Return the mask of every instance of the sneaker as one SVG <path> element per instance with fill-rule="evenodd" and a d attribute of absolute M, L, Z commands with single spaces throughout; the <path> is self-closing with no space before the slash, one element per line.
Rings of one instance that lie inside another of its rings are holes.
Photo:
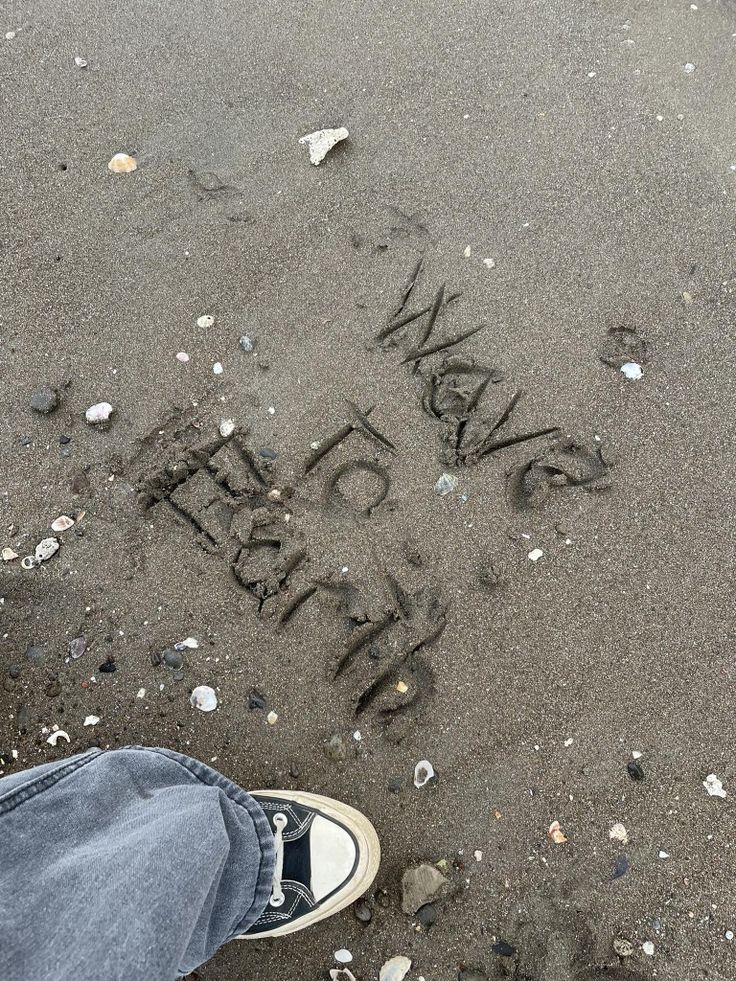
<path fill-rule="evenodd" d="M 363 895 L 375 878 L 380 863 L 380 844 L 375 830 L 366 817 L 352 807 L 331 799 L 309 793 L 285 791 L 260 791 L 251 793 L 266 814 L 275 837 L 276 857 L 272 894 L 266 909 L 248 931 L 237 938 L 243 940 L 285 935 L 305 928 L 341 910 Z"/>

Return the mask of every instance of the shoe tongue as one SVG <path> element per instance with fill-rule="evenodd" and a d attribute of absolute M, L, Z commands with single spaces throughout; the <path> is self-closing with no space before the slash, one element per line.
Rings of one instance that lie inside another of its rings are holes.
<path fill-rule="evenodd" d="M 289 880 L 298 882 L 311 890 L 311 861 L 310 834 L 309 830 L 295 841 L 284 840 L 284 859 L 282 880 Z"/>

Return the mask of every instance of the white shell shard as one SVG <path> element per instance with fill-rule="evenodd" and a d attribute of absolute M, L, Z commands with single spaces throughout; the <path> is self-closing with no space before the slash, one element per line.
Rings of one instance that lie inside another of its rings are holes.
<path fill-rule="evenodd" d="M 227 419 L 222 419 L 219 426 L 220 435 L 224 438 L 231 436 L 235 429 L 235 421 L 231 418 Z"/>
<path fill-rule="evenodd" d="M 113 411 L 112 405 L 107 402 L 101 402 L 93 405 L 86 410 L 85 415 L 86 421 L 92 425 L 103 423 L 108 421 Z"/>
<path fill-rule="evenodd" d="M 334 956 L 335 960 L 339 963 L 346 964 L 352 962 L 353 956 L 349 950 L 345 949 L 341 949 L 334 952 Z"/>
<path fill-rule="evenodd" d="M 643 375 L 643 369 L 637 362 L 626 362 L 621 366 L 620 370 L 628 380 L 632 380 L 633 381 L 641 379 Z"/>
<path fill-rule="evenodd" d="M 144 698 L 146 693 L 146 689 L 144 688 L 140 688 L 137 693 L 137 697 L 138 699 L 142 699 Z"/>
<path fill-rule="evenodd" d="M 188 637 L 183 640 L 179 642 L 177 642 L 174 646 L 177 651 L 180 651 L 186 649 L 198 649 L 199 645 L 198 641 L 192 637 Z"/>
<path fill-rule="evenodd" d="M 443 473 L 436 482 L 434 489 L 435 493 L 440 496 L 445 496 L 455 490 L 458 485 L 458 478 L 455 474 Z"/>
<path fill-rule="evenodd" d="M 180 363 L 187 363 L 190 361 L 190 357 L 187 353 L 182 351 L 177 353 L 176 358 Z"/>
<path fill-rule="evenodd" d="M 87 68 L 87 61 L 79 56 L 75 56 L 74 61 L 76 67 L 81 68 Z"/>
<path fill-rule="evenodd" d="M 715 774 L 709 774 L 703 782 L 703 785 L 709 795 L 724 798 L 728 795 L 723 788 L 721 781 Z"/>
<path fill-rule="evenodd" d="M 198 686 L 193 691 L 190 698 L 190 702 L 193 707 L 205 712 L 210 712 L 216 709 L 218 703 L 216 695 L 213 689 L 208 686 Z"/>
<path fill-rule="evenodd" d="M 215 318 L 210 315 L 203 315 L 198 318 L 196 323 L 199 328 L 205 329 L 209 328 L 213 326 L 215 322 Z"/>
<path fill-rule="evenodd" d="M 216 362 L 213 366 L 213 373 L 216 375 L 222 375 L 224 370 L 222 363 Z"/>
<path fill-rule="evenodd" d="M 395 956 L 384 963 L 380 970 L 379 981 L 403 981 L 410 969 L 412 963 L 410 959 L 404 956 Z"/>
<path fill-rule="evenodd" d="M 696 66 L 692 63 L 686 63 L 683 68 L 684 72 L 687 74 L 692 74 L 695 70 Z"/>
<path fill-rule="evenodd" d="M 135 158 L 125 153 L 116 153 L 111 159 L 108 164 L 108 169 L 114 173 L 129 173 L 137 170 L 137 163 Z"/>
<path fill-rule="evenodd" d="M 94 726 L 100 722 L 100 718 L 94 715 L 90 715 L 85 718 L 83 725 L 86 727 L 90 726 Z"/>
<path fill-rule="evenodd" d="M 70 743 L 70 739 L 67 733 L 63 730 L 57 730 L 47 737 L 46 742 L 52 746 L 56 746 L 59 738 L 63 738 L 67 743 Z"/>
<path fill-rule="evenodd" d="M 655 952 L 655 948 L 654 944 L 650 941 L 645 941 L 642 945 L 642 950 L 645 955 L 649 956 L 653 956 Z"/>
<path fill-rule="evenodd" d="M 543 550 L 536 548 L 528 553 L 529 560 L 533 562 L 537 562 L 544 554 Z"/>
<path fill-rule="evenodd" d="M 496 264 L 495 259 L 491 258 L 486 258 L 482 260 L 484 264 L 489 270 L 495 268 Z"/>
<path fill-rule="evenodd" d="M 51 527 L 53 531 L 59 533 L 70 529 L 76 522 L 70 517 L 66 515 L 61 515 L 51 523 Z"/>
<path fill-rule="evenodd" d="M 278 720 L 278 714 L 274 711 L 270 711 L 267 716 L 266 720 L 268 724 L 272 726 L 275 725 Z"/>
<path fill-rule="evenodd" d="M 355 977 L 349 969 L 345 968 L 338 969 L 330 969 L 329 974 L 331 981 L 356 981 Z"/>
<path fill-rule="evenodd" d="M 59 543 L 56 538 L 51 537 L 41 540 L 35 548 L 35 559 L 39 562 L 44 562 L 51 558 L 59 549 Z"/>
<path fill-rule="evenodd" d="M 416 764 L 414 774 L 414 784 L 417 789 L 424 787 L 430 780 L 434 778 L 436 774 L 432 765 L 428 760 L 421 760 Z"/>
<path fill-rule="evenodd" d="M 306 135 L 299 139 L 299 143 L 308 146 L 310 157 L 310 162 L 317 167 L 333 147 L 338 143 L 349 137 L 349 131 L 344 127 L 329 129 L 323 129 Z"/>
<path fill-rule="evenodd" d="M 4 547 L 0 554 L 3 562 L 13 561 L 18 558 L 18 553 L 14 551 L 11 547 Z"/>
<path fill-rule="evenodd" d="M 609 832 L 609 837 L 613 840 L 618 841 L 625 845 L 628 841 L 628 835 L 625 827 L 622 823 L 617 823 L 612 826 Z"/>

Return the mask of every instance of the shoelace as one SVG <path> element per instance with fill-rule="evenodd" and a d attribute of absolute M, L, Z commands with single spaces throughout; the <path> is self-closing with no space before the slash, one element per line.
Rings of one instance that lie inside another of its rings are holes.
<path fill-rule="evenodd" d="M 270 905 L 274 907 L 281 906 L 285 900 L 282 884 L 284 857 L 284 847 L 283 832 L 288 823 L 288 817 L 280 811 L 274 815 L 273 822 L 276 829 L 274 840 L 276 855 L 276 862 L 273 876 L 272 893 L 270 901 Z"/>

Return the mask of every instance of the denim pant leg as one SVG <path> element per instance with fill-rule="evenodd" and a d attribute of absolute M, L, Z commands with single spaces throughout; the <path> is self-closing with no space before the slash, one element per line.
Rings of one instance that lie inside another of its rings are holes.
<path fill-rule="evenodd" d="M 273 837 L 263 811 L 250 795 L 204 764 L 171 751 L 139 747 L 104 752 L 96 750 L 0 779 L 0 978 L 5 981 L 171 981 L 208 960 L 223 943 L 247 929 L 260 915 L 269 900 L 275 859 Z"/>

